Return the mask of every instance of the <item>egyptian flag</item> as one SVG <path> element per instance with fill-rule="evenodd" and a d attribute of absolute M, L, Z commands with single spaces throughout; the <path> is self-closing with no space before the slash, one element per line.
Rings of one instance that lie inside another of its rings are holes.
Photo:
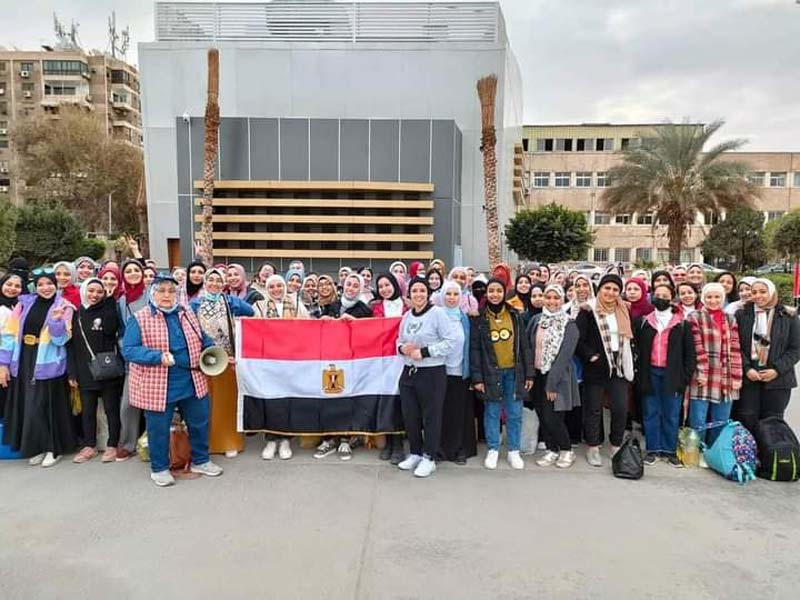
<path fill-rule="evenodd" d="M 238 431 L 260 431 L 284 434 L 327 434 L 332 435 L 402 432 L 398 387 L 403 361 L 396 349 L 400 318 L 345 320 L 294 320 L 237 318 L 237 331 Z"/>

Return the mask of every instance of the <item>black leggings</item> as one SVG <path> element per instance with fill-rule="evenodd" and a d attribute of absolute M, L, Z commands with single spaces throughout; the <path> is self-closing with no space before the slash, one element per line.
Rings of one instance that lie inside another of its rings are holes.
<path fill-rule="evenodd" d="M 83 445 L 94 448 L 97 443 L 97 414 L 98 402 L 101 397 L 107 418 L 109 433 L 107 448 L 114 448 L 118 446 L 121 428 L 120 411 L 120 405 L 122 388 L 121 381 L 115 380 L 111 382 L 104 382 L 101 389 L 89 390 L 80 389 L 80 394 L 82 406 L 82 413 Z"/>
<path fill-rule="evenodd" d="M 790 399 L 791 389 L 767 389 L 764 383 L 754 382 L 745 379 L 741 392 L 739 400 L 733 404 L 734 417 L 742 423 L 750 432 L 754 431 L 759 421 L 765 418 L 773 416 L 784 418 L 784 413 Z"/>
<path fill-rule="evenodd" d="M 424 455 L 429 458 L 434 458 L 440 446 L 443 407 L 446 388 L 446 371 L 444 366 L 417 368 L 405 366 L 399 383 L 402 412 L 411 454 Z"/>
<path fill-rule="evenodd" d="M 611 405 L 611 432 L 609 438 L 610 444 L 617 447 L 622 444 L 627 421 L 628 405 L 628 384 L 625 379 L 615 376 L 602 382 L 584 382 L 585 397 L 582 399 L 585 434 L 585 441 L 588 446 L 600 446 L 603 440 L 601 432 L 603 410 L 602 403 L 603 394 L 608 393 Z"/>
<path fill-rule="evenodd" d="M 531 392 L 533 404 L 540 421 L 543 441 L 547 444 L 548 450 L 555 452 L 571 450 L 571 441 L 565 421 L 565 411 L 556 411 L 554 403 L 546 398 L 546 375 L 537 370 L 534 379 L 534 385 Z"/>

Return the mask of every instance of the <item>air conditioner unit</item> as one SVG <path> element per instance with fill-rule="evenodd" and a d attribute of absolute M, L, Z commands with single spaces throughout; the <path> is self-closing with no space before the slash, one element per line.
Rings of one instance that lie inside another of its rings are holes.
<path fill-rule="evenodd" d="M 5 94 L 5 90 L 4 88 L 0 88 L 0 96 L 1 96 Z"/>
<path fill-rule="evenodd" d="M 7 193 L 9 190 L 8 186 L 0 186 L 0 193 Z"/>
<path fill-rule="evenodd" d="M 33 95 L 31 91 L 24 91 L 23 94 L 24 98 L 28 99 L 32 98 L 32 94 Z"/>
<path fill-rule="evenodd" d="M 30 72 L 26 70 L 21 70 L 20 72 L 20 76 L 24 78 L 28 78 L 30 76 Z"/>
<path fill-rule="evenodd" d="M 1 130 L 0 128 L 0 136 L 5 136 L 8 134 L 8 130 L 6 128 L 2 128 Z"/>
<path fill-rule="evenodd" d="M 0 174 L 7 174 L 9 171 L 10 170 L 6 167 L 0 167 Z"/>

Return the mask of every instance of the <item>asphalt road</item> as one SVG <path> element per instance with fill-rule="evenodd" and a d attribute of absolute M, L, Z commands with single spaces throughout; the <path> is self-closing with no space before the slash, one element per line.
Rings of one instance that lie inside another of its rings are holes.
<path fill-rule="evenodd" d="M 103 466 L 98 460 L 80 466 L 65 462 L 46 470 L 18 461 L 0 463 L 0 599 L 164 599 L 313 598 L 344 599 L 587 598 L 796 599 L 800 588 L 800 485 L 757 481 L 742 487 L 706 470 L 676 470 L 662 463 L 648 469 L 643 480 L 632 482 L 613 479 L 607 462 L 601 470 L 588 467 L 582 457 L 571 470 L 542 469 L 529 460 L 524 472 L 512 472 L 503 459 L 497 472 L 486 472 L 477 458 L 464 468 L 445 463 L 429 480 L 419 480 L 377 460 L 376 452 L 360 450 L 348 465 L 333 456 L 318 462 L 304 449 L 288 462 L 260 460 L 261 440 L 250 437 L 246 453 L 233 460 L 218 459 L 227 470 L 221 478 L 179 481 L 172 489 L 158 489 L 149 481 L 147 465 L 136 460 Z M 800 399 L 793 399 L 789 419 L 796 429 L 800 424 Z"/>

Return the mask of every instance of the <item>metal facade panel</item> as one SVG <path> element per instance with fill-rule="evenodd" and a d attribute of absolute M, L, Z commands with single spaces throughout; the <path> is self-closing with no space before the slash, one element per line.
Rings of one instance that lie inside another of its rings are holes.
<path fill-rule="evenodd" d="M 229 118 L 221 118 L 219 135 L 220 155 L 220 173 L 219 178 L 225 180 L 245 180 L 249 178 L 248 157 L 248 126 L 246 118 Z"/>
<path fill-rule="evenodd" d="M 370 181 L 399 181 L 399 120 L 370 120 Z"/>
<path fill-rule="evenodd" d="M 191 142 L 190 137 L 190 126 L 181 118 L 176 118 L 176 161 L 178 188 L 178 194 L 188 194 L 192 193 L 192 187 L 190 157 L 190 146 Z"/>
<path fill-rule="evenodd" d="M 369 179 L 369 148 L 370 144 L 369 135 L 369 121 L 365 119 L 341 119 L 340 124 L 340 180 L 345 181 L 365 181 Z"/>
<path fill-rule="evenodd" d="M 337 181 L 339 177 L 339 121 L 335 119 L 312 119 L 310 125 L 310 179 L 318 181 Z"/>
<path fill-rule="evenodd" d="M 309 180 L 309 119 L 302 119 L 289 118 L 280 120 L 280 180 Z"/>
<path fill-rule="evenodd" d="M 280 176 L 279 167 L 279 145 L 278 118 L 250 118 L 249 123 L 250 151 L 250 177 L 254 180 L 278 180 Z"/>
<path fill-rule="evenodd" d="M 431 120 L 402 120 L 400 134 L 400 181 L 407 182 L 429 182 L 431 167 L 430 163 L 431 155 Z"/>

